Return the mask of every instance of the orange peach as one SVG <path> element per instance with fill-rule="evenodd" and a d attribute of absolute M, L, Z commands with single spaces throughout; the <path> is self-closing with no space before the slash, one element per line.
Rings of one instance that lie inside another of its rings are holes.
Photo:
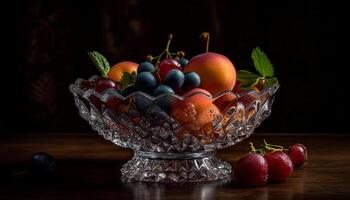
<path fill-rule="evenodd" d="M 221 96 L 214 100 L 216 101 L 212 102 L 220 109 L 222 113 L 225 113 L 234 102 L 234 101 L 237 97 L 236 95 L 230 92 L 227 93 Z"/>
<path fill-rule="evenodd" d="M 200 88 L 202 88 L 209 91 L 212 95 L 216 96 L 223 92 L 227 90 L 231 91 L 234 87 L 236 81 L 236 77 L 237 73 L 235 68 L 231 61 L 226 57 L 220 54 L 210 52 L 206 53 L 203 53 L 192 58 L 189 62 L 184 68 L 184 72 L 195 72 L 201 77 L 201 81 Z"/>
<path fill-rule="evenodd" d="M 129 73 L 136 72 L 138 67 L 138 64 L 133 62 L 128 61 L 124 61 L 116 64 L 111 67 L 107 75 L 109 78 L 117 82 L 120 82 L 124 71 Z"/>
<path fill-rule="evenodd" d="M 216 116 L 221 114 L 218 108 L 214 105 L 209 97 L 204 94 L 198 93 L 174 104 L 173 107 L 172 116 L 184 127 L 191 132 L 200 130 L 203 126 L 211 122 Z"/>
<path fill-rule="evenodd" d="M 237 81 L 232 91 L 237 94 L 241 93 L 245 90 L 243 90 L 240 88 L 243 83 L 238 81 Z"/>
<path fill-rule="evenodd" d="M 195 94 L 204 94 L 211 98 L 212 98 L 212 95 L 208 91 L 201 88 L 197 88 L 193 89 L 185 93 L 183 96 L 189 97 Z"/>

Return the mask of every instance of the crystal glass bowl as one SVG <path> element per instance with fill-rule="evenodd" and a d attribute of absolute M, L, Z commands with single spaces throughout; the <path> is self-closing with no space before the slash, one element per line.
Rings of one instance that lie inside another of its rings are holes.
<path fill-rule="evenodd" d="M 210 97 L 207 93 L 198 92 L 186 97 L 173 94 L 165 94 L 155 97 L 142 92 L 135 92 L 123 97 L 114 89 L 108 89 L 101 94 L 97 93 L 91 86 L 98 77 L 94 76 L 88 80 L 78 79 L 69 87 L 74 96 L 76 106 L 78 107 L 80 116 L 89 122 L 93 130 L 97 131 L 101 136 L 117 145 L 135 150 L 133 158 L 126 163 L 121 170 L 123 179 L 133 181 L 168 182 L 190 182 L 213 181 L 229 177 L 231 170 L 231 165 L 216 157 L 216 150 L 233 145 L 250 136 L 261 122 L 269 116 L 274 97 L 279 85 L 274 85 L 259 92 L 252 90 L 246 91 L 240 94 L 235 94 L 229 91 L 215 97 Z"/>

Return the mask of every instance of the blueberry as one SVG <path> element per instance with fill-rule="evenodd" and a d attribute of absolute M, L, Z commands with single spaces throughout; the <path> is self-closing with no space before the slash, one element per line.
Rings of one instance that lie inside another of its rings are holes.
<path fill-rule="evenodd" d="M 146 61 L 146 62 L 141 63 L 138 67 L 137 71 L 138 73 L 145 72 L 150 72 L 152 73 L 156 71 L 156 70 L 155 66 L 151 63 Z"/>
<path fill-rule="evenodd" d="M 175 93 L 173 89 L 166 85 L 160 85 L 154 90 L 153 95 L 153 96 L 157 96 L 161 94 L 169 93 L 173 94 Z"/>
<path fill-rule="evenodd" d="M 187 65 L 189 61 L 185 58 L 181 58 L 179 61 L 180 65 L 182 66 L 186 66 Z"/>
<path fill-rule="evenodd" d="M 136 78 L 135 86 L 140 90 L 147 93 L 152 94 L 154 89 L 156 88 L 157 84 L 156 78 L 154 77 L 152 73 L 148 72 L 142 72 L 138 74 Z"/>
<path fill-rule="evenodd" d="M 135 85 L 134 85 L 127 87 L 123 90 L 121 94 L 124 96 L 127 96 L 134 92 L 138 91 L 138 90 Z"/>
<path fill-rule="evenodd" d="M 166 74 L 164 83 L 169 86 L 173 89 L 176 89 L 174 90 L 181 88 L 184 83 L 185 78 L 183 72 L 177 69 L 172 69 Z"/>
<path fill-rule="evenodd" d="M 144 111 L 153 103 L 152 100 L 151 100 L 143 95 L 138 95 L 140 94 L 136 95 L 135 100 L 135 105 L 137 109 L 137 110 L 142 112 Z"/>
<path fill-rule="evenodd" d="M 48 154 L 43 152 L 38 152 L 40 153 L 37 153 L 33 156 L 31 162 L 32 166 L 32 171 L 37 174 L 46 175 L 51 174 L 55 171 L 56 165 L 54 160 L 52 156 Z"/>
<path fill-rule="evenodd" d="M 188 90 L 189 90 L 199 87 L 199 86 L 201 82 L 200 76 L 195 72 L 189 72 L 185 74 L 185 80 L 183 85 L 183 89 Z"/>
<path fill-rule="evenodd" d="M 172 96 L 170 95 L 166 95 L 161 97 L 160 97 L 155 100 L 154 104 L 160 108 L 167 113 L 171 113 L 171 109 L 172 105 L 175 100 L 176 99 Z"/>

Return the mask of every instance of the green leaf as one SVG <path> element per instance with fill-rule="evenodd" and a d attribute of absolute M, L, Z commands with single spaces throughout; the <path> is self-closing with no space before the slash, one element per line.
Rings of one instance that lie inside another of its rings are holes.
<path fill-rule="evenodd" d="M 135 71 L 131 72 L 133 73 L 125 72 L 123 72 L 123 73 L 120 84 L 121 84 L 121 89 L 123 89 L 127 88 L 127 87 L 135 84 L 136 76 L 137 75 Z"/>
<path fill-rule="evenodd" d="M 250 81 L 255 80 L 259 78 L 259 76 L 249 71 L 245 70 L 239 70 L 237 74 L 237 80 L 241 82 L 252 82 Z"/>
<path fill-rule="evenodd" d="M 88 54 L 91 59 L 100 72 L 101 72 L 102 76 L 107 77 L 107 75 L 110 69 L 110 65 L 106 58 L 103 55 L 96 51 L 90 51 L 92 52 L 88 52 Z"/>
<path fill-rule="evenodd" d="M 245 84 L 240 85 L 240 89 L 243 90 L 247 90 L 251 89 L 251 84 L 249 84 L 245 83 Z"/>
<path fill-rule="evenodd" d="M 273 77 L 274 75 L 274 69 L 269 59 L 263 51 L 258 47 L 256 47 L 252 52 L 251 57 L 254 63 L 255 68 L 259 73 L 261 76 L 266 77 Z"/>
<path fill-rule="evenodd" d="M 279 83 L 277 78 L 273 77 L 274 78 L 270 78 L 266 79 L 266 81 L 264 87 L 269 87 Z"/>
<path fill-rule="evenodd" d="M 244 82 L 240 85 L 240 89 L 245 90 L 251 89 L 252 85 L 253 87 L 255 83 L 255 86 L 259 80 L 260 79 L 252 79 L 252 80 L 245 82 Z"/>

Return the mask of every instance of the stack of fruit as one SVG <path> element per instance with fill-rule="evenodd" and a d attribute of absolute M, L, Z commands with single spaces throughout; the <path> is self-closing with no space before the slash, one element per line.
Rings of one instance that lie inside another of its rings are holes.
<path fill-rule="evenodd" d="M 252 53 L 252 58 L 256 69 L 259 75 L 243 70 L 237 72 L 232 62 L 226 56 L 216 53 L 208 52 L 209 42 L 209 34 L 204 32 L 201 36 L 206 45 L 206 52 L 187 60 L 183 51 L 172 53 L 169 49 L 173 36 L 169 35 L 166 47 L 158 56 L 148 55 L 145 60 L 139 64 L 129 61 L 125 61 L 118 63 L 111 67 L 106 58 L 97 52 L 89 52 L 89 55 L 101 73 L 102 77 L 88 84 L 89 88 L 94 90 L 102 95 L 106 92 L 112 90 L 125 97 L 140 92 L 145 96 L 152 98 L 157 98 L 156 105 L 177 121 L 189 132 L 196 136 L 199 130 L 208 129 L 207 125 L 217 118 L 223 119 L 229 108 L 233 106 L 238 102 L 251 102 L 255 100 L 257 92 L 277 83 L 277 79 L 273 77 L 274 73 L 273 66 L 267 57 L 259 48 L 255 48 Z M 103 103 L 95 96 L 91 96 L 90 100 L 97 107 L 104 105 L 110 109 L 115 110 L 120 109 L 121 101 L 111 96 Z M 136 98 L 138 110 L 145 110 L 152 102 L 144 98 Z M 238 99 L 238 94 L 246 90 L 251 90 L 256 92 Z M 176 102 L 176 98 L 182 100 Z"/>
<path fill-rule="evenodd" d="M 250 142 L 251 152 L 245 156 L 241 158 L 236 162 L 234 170 L 234 175 L 236 179 L 241 185 L 249 187 L 256 187 L 264 185 L 270 182 L 281 182 L 286 180 L 292 173 L 294 168 L 298 168 L 302 166 L 307 159 L 307 151 L 306 147 L 300 144 L 296 144 L 292 145 L 287 149 L 282 146 L 269 144 L 264 140 L 264 143 L 258 148 L 254 147 L 253 143 Z"/>

